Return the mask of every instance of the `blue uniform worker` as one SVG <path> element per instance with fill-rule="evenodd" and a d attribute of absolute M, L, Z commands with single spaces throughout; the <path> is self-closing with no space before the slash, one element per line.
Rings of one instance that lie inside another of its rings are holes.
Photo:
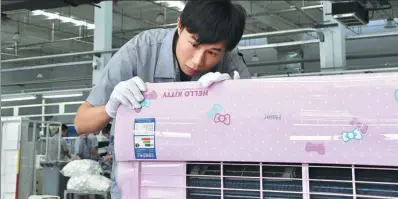
<path fill-rule="evenodd" d="M 154 29 L 141 32 L 125 44 L 111 59 L 104 70 L 100 82 L 96 84 L 85 103 L 81 105 L 76 115 L 75 124 L 78 133 L 83 134 L 100 131 L 111 119 L 115 118 L 118 106 L 122 104 L 134 108 L 141 108 L 140 102 L 144 99 L 141 93 L 147 91 L 144 82 L 158 83 L 164 82 L 199 81 L 202 85 L 207 86 L 220 81 L 231 79 L 250 78 L 250 74 L 243 59 L 236 48 L 244 32 L 246 17 L 246 11 L 239 5 L 233 3 L 229 0 L 212 1 L 204 0 L 189 0 L 177 22 L 177 28 L 171 29 Z M 116 161 L 113 161 L 111 199 L 120 199 L 120 194 L 115 180 L 116 168 Z M 114 124 L 111 131 L 113 134 Z"/>

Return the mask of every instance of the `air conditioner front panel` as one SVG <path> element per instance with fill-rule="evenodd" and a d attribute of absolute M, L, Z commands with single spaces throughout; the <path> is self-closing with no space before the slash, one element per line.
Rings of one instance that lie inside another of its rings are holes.
<path fill-rule="evenodd" d="M 398 87 L 398 73 L 378 73 L 376 74 L 360 74 L 325 76 L 296 77 L 227 81 L 203 89 L 197 82 L 181 83 L 148 84 L 149 93 L 156 93 L 157 99 L 150 99 L 150 105 L 137 112 L 121 105 L 116 120 L 115 150 L 118 161 L 154 160 L 159 161 L 223 161 L 246 162 L 293 162 L 339 164 L 388 165 L 398 165 L 397 151 L 398 147 L 396 143 L 398 136 L 396 127 L 398 102 L 394 94 Z M 140 121 L 152 121 L 144 124 L 151 126 L 149 134 L 142 135 L 142 130 L 134 130 Z M 145 149 L 145 139 L 148 139 L 148 147 Z"/>

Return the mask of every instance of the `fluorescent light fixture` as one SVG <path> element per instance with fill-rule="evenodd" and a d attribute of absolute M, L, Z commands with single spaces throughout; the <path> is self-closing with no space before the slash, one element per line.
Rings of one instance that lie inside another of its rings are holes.
<path fill-rule="evenodd" d="M 161 1 L 153 1 L 156 3 L 160 3 L 167 7 L 172 8 L 176 8 L 180 11 L 182 11 L 184 9 L 185 5 L 185 3 L 181 1 L 165 1 L 159 0 Z"/>
<path fill-rule="evenodd" d="M 78 97 L 83 96 L 83 93 L 81 92 L 65 92 L 63 93 L 53 93 L 43 94 L 42 97 L 43 98 L 47 99 L 60 98 Z"/>
<path fill-rule="evenodd" d="M 2 95 L 1 97 L 1 101 L 3 102 L 18 101 L 29 100 L 33 100 L 37 98 L 35 95 L 25 94 L 11 94 L 9 95 Z"/>
<path fill-rule="evenodd" d="M 65 23 L 71 23 L 77 26 L 86 26 L 88 30 L 89 29 L 93 29 L 95 28 L 95 24 L 85 22 L 85 21 L 80 20 L 69 17 L 61 16 L 61 15 L 57 13 L 53 13 L 47 12 L 43 10 L 35 10 L 31 12 L 33 13 L 31 14 L 36 15 L 40 15 L 45 16 L 49 19 L 56 19 L 61 21 Z"/>
<path fill-rule="evenodd" d="M 258 62 L 259 60 L 259 56 L 258 58 L 257 54 L 254 54 L 252 58 L 253 63 L 254 62 Z"/>
<path fill-rule="evenodd" d="M 156 22 L 161 23 L 165 22 L 165 17 L 163 13 L 159 13 L 156 19 L 155 20 Z"/>

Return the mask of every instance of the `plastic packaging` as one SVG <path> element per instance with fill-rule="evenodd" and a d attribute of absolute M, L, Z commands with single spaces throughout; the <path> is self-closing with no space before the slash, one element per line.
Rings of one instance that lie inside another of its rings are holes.
<path fill-rule="evenodd" d="M 102 173 L 102 169 L 99 163 L 95 161 L 91 160 L 83 159 L 85 160 L 75 160 L 68 163 L 60 172 L 63 175 L 69 177 L 79 176 L 88 175 L 99 175 Z"/>
<path fill-rule="evenodd" d="M 67 189 L 70 190 L 77 191 L 98 192 L 106 192 L 110 190 L 111 182 L 111 180 L 104 176 L 98 175 L 84 175 L 80 176 L 74 176 L 70 178 L 67 184 Z"/>

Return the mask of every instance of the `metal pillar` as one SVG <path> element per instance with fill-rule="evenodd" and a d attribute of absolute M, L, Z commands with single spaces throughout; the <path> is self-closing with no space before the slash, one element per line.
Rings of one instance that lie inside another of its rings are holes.
<path fill-rule="evenodd" d="M 95 25 L 94 34 L 94 51 L 101 50 L 110 50 L 112 47 L 112 32 L 113 16 L 112 18 L 113 12 L 113 1 L 103 1 L 99 4 L 99 7 L 95 7 L 94 18 Z M 103 70 L 105 66 L 106 66 L 112 55 L 111 53 L 105 53 L 101 54 L 95 54 L 93 60 L 94 58 L 93 69 L 93 75 L 92 82 L 94 86 L 99 80 L 101 76 Z"/>
<path fill-rule="evenodd" d="M 2 150 L 3 152 L 2 145 L 3 140 L 2 127 L 3 123 L 0 120 L 0 163 L 2 160 Z M 0 63 L 0 94 L 1 92 L 1 61 Z M 2 188 L 1 183 L 0 181 L 0 197 L 1 199 L 3 194 L 1 194 L 2 192 Z M 0 43 L 0 61 L 1 59 L 1 41 Z M 1 162 L 0 164 L 0 176 L 2 172 L 1 169 Z M 1 106 L 1 94 L 0 96 L 0 108 Z M 1 26 L 1 15 L 0 17 L 0 28 Z M 1 9 L 1 0 L 0 1 L 0 11 Z M 1 108 L 0 110 L 0 119 L 1 117 Z M 0 39 L 1 37 L 1 31 L 0 33 Z"/>
<path fill-rule="evenodd" d="M 346 52 L 345 31 L 344 33 L 345 27 L 337 21 L 330 15 L 331 11 L 332 3 L 329 1 L 324 1 L 323 4 L 324 5 L 323 10 L 323 15 L 324 21 L 331 23 L 335 23 L 340 24 L 336 27 L 325 28 L 324 31 L 325 41 L 320 43 L 320 59 L 321 71 L 323 68 L 338 67 L 346 67 Z"/>

